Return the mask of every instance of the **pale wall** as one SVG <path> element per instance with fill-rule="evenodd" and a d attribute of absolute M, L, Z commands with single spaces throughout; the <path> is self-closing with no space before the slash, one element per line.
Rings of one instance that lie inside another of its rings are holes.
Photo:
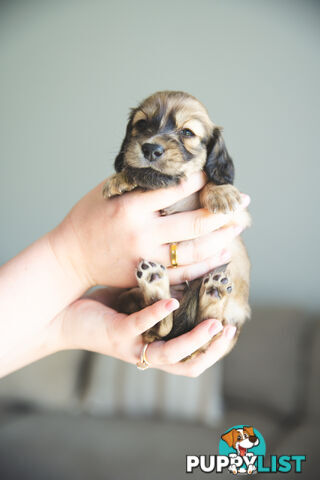
<path fill-rule="evenodd" d="M 290 303 L 313 309 L 320 306 L 318 274 L 319 217 L 318 213 L 320 86 L 319 44 L 320 36 L 320 10 L 318 1 L 212 1 L 169 0 L 157 1 L 118 1 L 78 1 L 0 2 L 0 137 L 0 263 L 4 262 L 57 223 L 77 199 L 112 171 L 112 164 L 124 132 L 128 109 L 150 93 L 160 89 L 179 89 L 192 93 L 206 104 L 214 121 L 225 127 L 225 138 L 236 165 L 236 185 L 252 196 L 253 228 L 245 235 L 252 262 L 252 303 Z"/>

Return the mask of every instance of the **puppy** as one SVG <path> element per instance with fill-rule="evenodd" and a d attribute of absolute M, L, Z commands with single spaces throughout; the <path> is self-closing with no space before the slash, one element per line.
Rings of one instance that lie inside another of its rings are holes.
<path fill-rule="evenodd" d="M 224 441 L 238 453 L 234 454 L 234 453 L 229 454 L 229 458 L 242 457 L 247 457 L 247 459 L 251 459 L 253 457 L 253 453 L 247 451 L 250 449 L 260 444 L 258 437 L 255 435 L 253 427 L 249 426 L 243 426 L 243 428 L 234 428 L 221 436 Z M 253 464 L 248 465 L 248 468 L 242 467 L 238 469 L 234 463 L 230 463 L 229 470 L 234 474 L 240 473 L 245 473 L 249 474 L 256 473 L 256 466 Z"/>
<path fill-rule="evenodd" d="M 230 447 L 234 448 L 239 456 L 243 456 L 247 455 L 247 450 L 259 444 L 259 440 L 254 433 L 253 427 L 245 426 L 243 428 L 233 429 L 227 433 L 222 435 L 221 437 L 228 445 Z"/>
<path fill-rule="evenodd" d="M 234 174 L 234 166 L 226 148 L 220 128 L 211 121 L 205 107 L 194 97 L 186 93 L 177 91 L 162 91 L 154 94 L 146 99 L 136 108 L 132 109 L 124 138 L 118 155 L 115 160 L 115 174 L 107 179 L 103 191 L 104 198 L 109 198 L 140 188 L 148 190 L 163 188 L 178 184 L 181 180 L 200 170 L 204 170 L 209 181 L 202 190 L 166 209 L 160 212 L 165 215 L 203 207 L 214 213 L 226 213 L 235 211 L 240 204 L 240 192 L 233 186 Z M 212 318 L 220 320 L 223 325 L 230 324 L 238 327 L 230 350 L 235 343 L 243 323 L 250 315 L 250 308 L 248 303 L 250 263 L 242 240 L 238 236 L 233 242 L 231 247 L 232 259 L 230 263 L 217 268 L 203 278 L 197 279 L 183 286 L 183 297 L 180 303 L 180 308 L 143 334 L 145 341 L 149 343 L 157 339 L 167 340 L 187 332 L 205 319 Z M 139 310 L 161 299 L 171 298 L 169 281 L 165 267 L 154 261 L 143 260 L 139 263 L 136 273 L 138 287 L 125 292 L 119 299 L 119 310 L 129 314 Z M 243 210 L 241 220 L 243 229 L 250 224 L 249 213 Z M 209 343 L 197 352 L 206 350 Z"/>

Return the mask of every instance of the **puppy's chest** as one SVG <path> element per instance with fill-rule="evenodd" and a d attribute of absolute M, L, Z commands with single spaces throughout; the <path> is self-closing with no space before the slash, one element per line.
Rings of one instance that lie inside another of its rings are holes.
<path fill-rule="evenodd" d="M 196 209 L 200 208 L 201 204 L 200 206 L 199 194 L 196 192 L 188 197 L 181 200 L 170 206 L 165 209 L 161 210 L 161 215 L 169 215 L 180 212 L 196 210 Z"/>

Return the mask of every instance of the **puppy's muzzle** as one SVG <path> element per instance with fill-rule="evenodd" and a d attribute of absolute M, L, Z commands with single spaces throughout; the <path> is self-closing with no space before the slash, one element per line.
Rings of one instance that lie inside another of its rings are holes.
<path fill-rule="evenodd" d="M 157 144 L 149 143 L 144 143 L 141 148 L 144 156 L 147 160 L 152 161 L 158 160 L 163 154 L 164 153 L 164 149 L 161 145 Z"/>

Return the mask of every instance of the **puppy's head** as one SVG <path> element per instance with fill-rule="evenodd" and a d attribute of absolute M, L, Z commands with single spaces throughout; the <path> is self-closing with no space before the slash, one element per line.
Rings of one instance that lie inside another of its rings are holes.
<path fill-rule="evenodd" d="M 255 434 L 253 428 L 254 427 L 244 426 L 243 428 L 235 429 L 235 428 L 224 434 L 220 437 L 228 444 L 228 446 L 240 451 L 243 455 L 249 447 L 250 448 L 259 444 L 259 440 Z"/>
<path fill-rule="evenodd" d="M 210 180 L 217 184 L 233 183 L 234 172 L 232 160 L 229 156 L 221 135 L 221 130 L 213 124 L 209 117 L 206 108 L 194 97 L 184 92 L 164 91 L 154 94 L 146 99 L 136 108 L 132 109 L 125 136 L 119 153 L 115 161 L 115 167 L 117 172 L 124 170 L 129 180 L 139 186 L 149 189 L 154 189 L 178 183 L 180 179 L 202 169 L 205 170 Z"/>

